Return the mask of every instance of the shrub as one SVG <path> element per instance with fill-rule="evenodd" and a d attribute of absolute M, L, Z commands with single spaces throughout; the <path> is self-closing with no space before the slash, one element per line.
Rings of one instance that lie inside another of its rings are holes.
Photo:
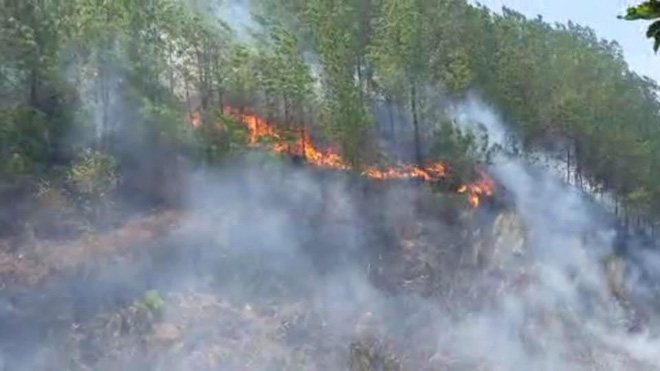
<path fill-rule="evenodd" d="M 157 290 L 151 290 L 146 292 L 142 299 L 136 302 L 134 306 L 138 324 L 143 328 L 147 328 L 151 327 L 152 323 L 157 320 L 162 318 L 165 308 L 165 303 Z"/>
<path fill-rule="evenodd" d="M 151 290 L 146 292 L 143 299 L 142 304 L 144 307 L 154 313 L 160 313 L 163 311 L 165 303 L 157 290 Z"/>
<path fill-rule="evenodd" d="M 78 160 L 71 165 L 66 174 L 66 182 L 72 193 L 76 202 L 83 210 L 87 215 L 97 219 L 110 210 L 113 204 L 111 194 L 117 187 L 119 180 L 116 160 L 111 156 L 100 152 L 89 150 L 85 150 Z"/>
<path fill-rule="evenodd" d="M 218 110 L 202 115 L 202 125 L 195 129 L 196 146 L 198 157 L 201 161 L 209 163 L 214 163 L 225 158 L 226 155 L 233 152 L 239 152 L 245 148 L 248 142 L 249 135 L 244 124 L 234 117 L 230 115 L 225 114 Z"/>
<path fill-rule="evenodd" d="M 28 162 L 25 157 L 18 153 L 12 153 L 11 157 L 7 163 L 7 167 L 5 170 L 10 173 L 17 174 L 24 173 L 28 172 L 29 167 Z"/>
<path fill-rule="evenodd" d="M 476 177 L 474 170 L 476 165 L 488 163 L 493 153 L 497 148 L 489 145 L 488 137 L 485 132 L 474 132 L 467 130 L 463 130 L 455 123 L 448 119 L 445 119 L 440 122 L 438 129 L 435 133 L 430 152 L 433 159 L 441 160 L 450 164 L 452 171 L 452 176 L 464 181 L 472 180 Z"/>
<path fill-rule="evenodd" d="M 36 165 L 43 163 L 49 155 L 48 140 L 48 124 L 43 114 L 36 110 L 20 105 L 0 108 L 0 172 L 14 174 L 30 173 L 38 170 Z"/>

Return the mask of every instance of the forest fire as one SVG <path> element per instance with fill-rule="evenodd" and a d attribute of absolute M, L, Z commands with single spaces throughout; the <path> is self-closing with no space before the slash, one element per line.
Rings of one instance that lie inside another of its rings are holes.
<path fill-rule="evenodd" d="M 480 171 L 480 179 L 473 183 L 461 186 L 458 191 L 460 193 L 467 193 L 470 204 L 474 207 L 478 207 L 480 205 L 480 201 L 483 196 L 489 197 L 493 195 L 495 184 L 491 177 L 483 171 Z"/>
<path fill-rule="evenodd" d="M 344 161 L 336 150 L 330 149 L 324 151 L 317 149 L 308 133 L 303 134 L 296 144 L 289 144 L 283 137 L 273 126 L 260 117 L 255 115 L 242 113 L 230 107 L 226 107 L 224 111 L 239 119 L 248 127 L 250 134 L 249 143 L 254 145 L 265 139 L 271 141 L 271 150 L 277 153 L 288 153 L 304 157 L 308 162 L 317 166 L 345 170 L 351 167 Z"/>
<path fill-rule="evenodd" d="M 422 168 L 422 167 L 411 165 L 405 165 L 394 168 L 381 169 L 374 167 L 370 167 L 363 171 L 363 175 L 371 178 L 384 180 L 389 179 L 420 178 L 426 181 L 432 181 L 437 180 L 443 177 L 447 174 L 445 165 L 439 162 L 437 162 Z"/>
<path fill-rule="evenodd" d="M 199 112 L 195 112 L 191 117 L 191 123 L 194 128 L 198 128 L 200 127 L 202 123 L 202 119 L 200 114 Z"/>
<path fill-rule="evenodd" d="M 332 148 L 324 150 L 317 148 L 308 132 L 304 132 L 299 135 L 300 139 L 294 144 L 287 142 L 285 136 L 272 125 L 262 118 L 256 115 L 241 112 L 231 107 L 225 107 L 225 111 L 238 119 L 248 127 L 250 144 L 255 145 L 265 140 L 270 142 L 269 146 L 272 151 L 278 153 L 287 153 L 305 158 L 307 162 L 316 166 L 341 170 L 351 169 L 351 165 L 344 160 L 336 149 Z M 369 167 L 360 172 L 367 177 L 380 180 L 419 178 L 429 182 L 440 180 L 448 175 L 448 168 L 443 162 L 435 162 L 422 167 L 416 165 L 406 164 L 387 168 Z M 480 172 L 480 179 L 473 183 L 461 186 L 457 192 L 467 194 L 470 204 L 474 207 L 479 206 L 484 196 L 492 196 L 495 185 L 493 180 L 484 172 Z"/>

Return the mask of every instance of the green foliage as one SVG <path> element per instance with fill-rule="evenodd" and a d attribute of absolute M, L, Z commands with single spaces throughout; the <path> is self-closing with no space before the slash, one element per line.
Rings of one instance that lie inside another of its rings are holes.
<path fill-rule="evenodd" d="M 71 166 L 67 173 L 67 180 L 69 184 L 77 194 L 92 198 L 100 198 L 104 197 L 114 190 L 118 183 L 118 178 L 115 160 L 110 156 L 96 151 L 86 150 L 80 157 L 78 161 Z"/>
<path fill-rule="evenodd" d="M 627 201 L 630 206 L 638 213 L 636 214 L 646 217 L 650 216 L 646 214 L 648 211 L 648 206 L 653 200 L 653 195 L 646 189 L 642 188 L 638 188 L 631 192 L 627 196 Z"/>
<path fill-rule="evenodd" d="M 219 109 L 203 116 L 201 128 L 195 131 L 195 138 L 197 157 L 202 161 L 208 163 L 217 163 L 223 159 L 229 154 L 244 150 L 249 140 L 249 134 L 244 124 L 234 117 L 223 113 Z"/>
<path fill-rule="evenodd" d="M 487 133 L 464 132 L 456 124 L 447 119 L 441 121 L 439 128 L 434 134 L 430 154 L 432 158 L 451 164 L 451 175 L 459 180 L 465 181 L 474 179 L 476 176 L 475 171 L 475 164 L 488 164 L 495 148 L 489 146 Z"/>
<path fill-rule="evenodd" d="M 49 156 L 48 139 L 48 123 L 46 118 L 42 112 L 24 106 L 6 107 L 0 114 L 0 160 L 3 166 L 2 171 L 10 173 L 28 173 L 36 170 L 37 165 L 43 162 Z"/>
<path fill-rule="evenodd" d="M 470 65 L 470 58 L 465 52 L 458 50 L 449 54 L 450 61 L 447 65 L 444 71 L 441 79 L 446 82 L 447 87 L 450 92 L 455 95 L 460 95 L 468 89 L 474 79 L 474 72 Z"/>
<path fill-rule="evenodd" d="M 180 135 L 182 110 L 179 106 L 179 102 L 162 103 L 150 101 L 145 99 L 142 104 L 140 112 L 141 119 L 139 124 L 143 126 L 147 131 L 152 133 L 152 136 L 159 136 L 167 138 L 175 138 Z"/>
<path fill-rule="evenodd" d="M 640 19 L 651 20 L 660 17 L 660 3 L 656 0 L 650 0 L 636 6 L 628 8 L 625 16 L 619 16 L 626 20 L 636 20 Z"/>
<path fill-rule="evenodd" d="M 128 309 L 124 319 L 126 328 L 125 331 L 131 331 L 146 332 L 150 330 L 155 322 L 163 317 L 165 307 L 165 303 L 158 290 L 149 290 L 144 294 L 142 298 L 137 299 Z"/>
<path fill-rule="evenodd" d="M 363 335 L 350 343 L 350 371 L 371 371 L 375 370 L 392 371 L 399 371 L 403 369 L 400 361 L 392 351 L 382 344 L 372 336 L 365 336 Z"/>
<path fill-rule="evenodd" d="M 23 156 L 18 153 L 12 153 L 10 158 L 7 163 L 6 169 L 5 170 L 10 173 L 14 173 L 19 174 L 28 172 L 30 167 Z"/>
<path fill-rule="evenodd" d="M 143 299 L 138 305 L 145 310 L 147 310 L 153 313 L 162 313 L 165 307 L 165 303 L 157 290 L 151 290 L 146 292 Z"/>
<path fill-rule="evenodd" d="M 213 2 L 170 0 L 138 1 L 73 0 L 7 1 L 0 13 L 0 163 L 0 173 L 43 173 L 72 160 L 79 147 L 90 147 L 99 153 L 118 153 L 128 143 L 187 148 L 210 164 L 246 147 L 248 139 L 244 125 L 221 111 L 227 106 L 258 114 L 296 141 L 302 132 L 322 132 L 327 140 L 338 145 L 344 158 L 359 168 L 378 152 L 373 104 L 378 101 L 405 111 L 405 120 L 390 115 L 391 127 L 413 124 L 393 131 L 406 135 L 391 140 L 400 144 L 413 140 L 419 161 L 423 155 L 447 161 L 460 177 L 469 177 L 472 165 L 487 161 L 488 151 L 478 133 L 464 133 L 445 120 L 440 95 L 450 100 L 463 98 L 468 91 L 476 91 L 499 110 L 523 139 L 524 149 L 557 149 L 575 175 L 570 181 L 613 193 L 626 209 L 651 219 L 660 212 L 660 132 L 660 110 L 656 83 L 629 71 L 618 44 L 599 39 L 591 29 L 574 24 L 549 24 L 541 18 L 529 19 L 506 7 L 500 16 L 464 0 L 260 0 L 253 3 L 261 28 L 250 43 L 241 43 L 231 27 L 216 18 L 218 9 Z M 117 186 L 116 165 L 88 153 L 72 167 L 67 178 L 74 196 L 88 206 L 100 201 Z M 648 1 L 629 9 L 624 19 L 656 20 L 660 15 L 658 1 Z M 651 23 L 647 35 L 660 44 L 660 23 Z M 201 116 L 202 127 L 192 129 L 189 118 Z"/>
<path fill-rule="evenodd" d="M 305 3 L 299 14 L 314 43 L 314 50 L 319 57 L 322 74 L 323 91 L 320 118 L 325 132 L 338 143 L 345 158 L 354 165 L 359 166 L 362 154 L 361 147 L 364 143 L 367 131 L 373 124 L 373 119 L 367 109 L 363 88 L 366 78 L 362 71 L 367 67 L 365 60 L 368 40 L 362 32 L 368 30 L 365 21 L 359 17 L 363 11 L 359 0 L 346 0 L 331 2 L 320 0 L 314 0 Z"/>
<path fill-rule="evenodd" d="M 119 178 L 117 170 L 117 164 L 112 156 L 92 150 L 85 150 L 78 160 L 71 165 L 66 173 L 66 180 L 67 184 L 71 190 L 76 203 L 90 217 L 96 220 L 105 215 L 112 208 L 112 193 L 116 188 L 119 182 Z"/>
<path fill-rule="evenodd" d="M 652 20 L 660 18 L 660 2 L 656 0 L 649 0 L 639 5 L 628 8 L 625 16 L 619 16 L 619 18 L 631 21 L 632 20 Z M 653 48 L 656 53 L 660 47 L 660 21 L 656 21 L 649 26 L 646 34 L 647 38 L 650 38 L 654 39 L 654 43 Z"/>

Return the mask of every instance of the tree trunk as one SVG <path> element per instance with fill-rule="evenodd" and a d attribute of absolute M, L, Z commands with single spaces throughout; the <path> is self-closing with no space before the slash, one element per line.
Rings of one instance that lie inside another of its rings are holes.
<path fill-rule="evenodd" d="M 571 161 L 570 146 L 568 146 L 567 149 L 566 153 L 567 159 L 567 171 L 566 175 L 567 183 L 570 184 L 570 173 Z"/>
<path fill-rule="evenodd" d="M 38 98 L 38 72 L 36 67 L 32 67 L 30 75 L 30 106 L 36 109 L 37 109 L 39 105 Z"/>
<path fill-rule="evenodd" d="M 619 208 L 618 197 L 615 193 L 614 198 L 614 204 L 615 208 L 614 213 L 615 211 L 615 216 L 618 217 L 619 215 Z"/>
<path fill-rule="evenodd" d="M 284 125 L 287 136 L 290 132 L 290 128 L 289 111 L 289 102 L 286 93 L 283 94 L 284 110 Z M 289 141 L 287 141 L 287 145 L 286 146 L 287 150 L 287 154 L 291 155 L 291 149 Z"/>
<path fill-rule="evenodd" d="M 109 93 L 107 65 L 105 56 L 99 69 L 100 88 L 101 92 L 101 108 L 102 112 L 100 132 L 100 148 L 104 151 L 108 149 L 109 143 L 109 139 L 107 135 L 109 131 L 108 129 L 109 113 Z"/>
<path fill-rule="evenodd" d="M 199 74 L 198 82 L 199 86 L 199 90 L 201 97 L 201 109 L 205 112 L 207 108 L 208 100 L 208 85 L 207 81 L 208 77 L 208 66 L 205 62 L 204 53 L 205 50 L 199 50 L 204 48 L 205 44 L 200 47 L 196 51 L 197 62 Z"/>
<path fill-rule="evenodd" d="M 224 96 L 223 91 L 221 87 L 218 87 L 218 103 L 221 115 L 222 114 L 224 114 Z"/>
<path fill-rule="evenodd" d="M 655 222 L 650 222 L 651 236 L 652 241 L 655 241 L 656 239 L 655 226 Z"/>
<path fill-rule="evenodd" d="M 168 46 L 168 61 L 169 79 L 169 83 L 170 95 L 174 96 L 175 88 L 175 70 L 173 58 L 174 52 L 172 47 L 170 43 Z"/>
<path fill-rule="evenodd" d="M 392 99 L 389 97 L 387 97 L 386 100 L 388 114 L 389 122 L 389 135 L 393 140 L 395 136 L 394 130 L 395 132 L 395 127 L 392 109 Z"/>
<path fill-rule="evenodd" d="M 305 137 L 305 124 L 303 112 L 301 105 L 299 105 L 300 109 L 300 113 L 299 117 L 300 123 L 300 137 L 301 135 L 300 144 L 301 155 L 305 161 L 306 159 L 307 161 L 305 149 L 306 144 Z"/>
<path fill-rule="evenodd" d="M 224 112 L 223 101 L 223 97 L 222 80 L 221 76 L 219 58 L 217 49 L 214 49 L 213 58 L 214 56 L 214 75 L 218 98 L 218 104 L 222 114 Z"/>
<path fill-rule="evenodd" d="M 583 188 L 582 176 L 581 159 L 581 151 L 580 146 L 577 140 L 575 140 L 574 147 L 574 154 L 576 167 L 575 176 L 575 184 L 581 191 Z"/>
<path fill-rule="evenodd" d="M 414 130 L 414 138 L 415 156 L 415 160 L 418 166 L 421 166 L 423 159 L 422 160 L 421 145 L 419 127 L 418 119 L 417 115 L 416 98 L 416 88 L 414 82 L 411 86 L 411 100 L 412 114 Z"/>
<path fill-rule="evenodd" d="M 363 99 L 363 81 L 361 69 L 361 59 L 359 55 L 357 58 L 356 68 L 356 72 L 358 80 L 359 91 L 359 95 L 361 102 Z"/>
<path fill-rule="evenodd" d="M 185 71 L 183 75 L 185 93 L 186 99 L 186 103 L 189 119 L 189 120 L 192 124 L 193 118 L 193 114 L 191 105 L 192 103 L 190 100 L 189 86 L 187 77 L 185 73 Z"/>

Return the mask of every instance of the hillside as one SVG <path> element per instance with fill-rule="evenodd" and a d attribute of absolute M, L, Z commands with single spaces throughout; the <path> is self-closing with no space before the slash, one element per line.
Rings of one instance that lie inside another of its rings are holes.
<path fill-rule="evenodd" d="M 636 349 L 628 349 L 608 336 L 626 336 L 637 320 L 644 329 L 654 325 L 655 315 L 640 320 L 639 313 L 625 305 L 610 307 L 619 295 L 629 295 L 623 279 L 611 272 L 612 282 L 590 283 L 581 262 L 573 268 L 574 284 L 586 290 L 579 299 L 558 294 L 556 301 L 537 301 L 539 292 L 552 293 L 548 270 L 569 268 L 534 252 L 538 246 L 522 214 L 495 204 L 474 209 L 457 196 L 437 195 L 425 183 L 380 182 L 276 163 L 266 167 L 249 158 L 236 167 L 202 177 L 191 188 L 189 209 L 158 213 L 130 221 L 118 229 L 64 241 L 36 239 L 22 246 L 15 254 L 3 254 L 1 267 L 0 320 L 2 331 L 0 342 L 5 369 L 138 370 L 199 370 L 225 368 L 240 370 L 303 369 L 400 370 L 450 370 L 511 369 L 518 361 L 528 365 L 570 365 L 575 369 L 655 369 L 652 362 Z M 578 322 L 589 315 L 603 327 L 594 328 Z M 584 249 L 599 241 L 597 234 L 585 241 Z M 501 351 L 513 353 L 502 359 Z"/>
<path fill-rule="evenodd" d="M 656 82 L 630 71 L 618 45 L 577 24 L 552 24 L 505 9 L 500 15 L 462 0 L 226 0 L 46 0 L 4 2 L 0 7 L 0 239 L 0 370 L 434 370 L 658 370 L 659 283 L 655 229 L 660 209 L 660 106 Z"/>

